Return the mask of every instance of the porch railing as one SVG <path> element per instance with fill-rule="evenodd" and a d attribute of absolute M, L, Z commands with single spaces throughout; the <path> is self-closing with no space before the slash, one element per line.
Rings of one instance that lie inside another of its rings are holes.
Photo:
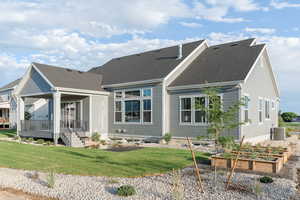
<path fill-rule="evenodd" d="M 53 120 L 22 120 L 21 123 L 21 131 L 23 132 L 38 131 L 42 131 L 53 132 Z"/>
<path fill-rule="evenodd" d="M 62 120 L 60 126 L 61 132 L 63 132 L 67 130 L 69 131 L 80 132 L 85 132 L 89 131 L 89 125 L 87 121 L 77 120 L 72 120 L 66 121 Z"/>

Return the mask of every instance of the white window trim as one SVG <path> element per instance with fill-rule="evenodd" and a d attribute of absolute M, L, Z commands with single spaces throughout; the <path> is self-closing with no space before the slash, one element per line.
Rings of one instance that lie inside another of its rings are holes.
<path fill-rule="evenodd" d="M 265 100 L 264 103 L 264 112 L 265 110 L 264 114 L 265 118 L 266 121 L 270 121 L 271 119 L 271 115 L 270 111 L 271 111 L 270 99 L 266 98 L 263 100 Z M 269 109 L 269 118 L 266 118 L 266 104 L 267 100 L 269 103 L 268 102 Z"/>
<path fill-rule="evenodd" d="M 258 97 L 258 124 L 261 125 L 263 124 L 264 120 L 265 116 L 264 118 L 264 99 L 262 97 Z M 260 110 L 262 112 L 262 120 L 260 123 L 259 114 Z M 260 109 L 260 101 L 262 101 L 262 108 Z"/>
<path fill-rule="evenodd" d="M 245 106 L 243 106 L 243 120 L 244 124 L 242 125 L 246 126 L 250 125 L 249 117 L 249 102 L 248 103 L 248 108 L 246 109 L 245 108 Z M 248 120 L 249 121 L 245 122 L 245 112 L 246 111 L 244 110 L 248 110 Z M 250 95 L 248 93 L 244 93 L 243 95 L 244 97 L 248 97 L 249 101 L 252 99 L 250 99 Z"/>
<path fill-rule="evenodd" d="M 179 125 L 182 126 L 208 126 L 209 124 L 209 122 L 204 122 L 206 123 L 200 122 L 195 122 L 195 98 L 198 97 L 206 97 L 205 106 L 207 106 L 209 105 L 209 101 L 207 99 L 207 95 L 203 94 L 198 94 L 200 95 L 189 95 L 179 96 Z M 191 122 L 182 122 L 182 118 L 181 114 L 182 110 L 181 101 L 182 98 L 191 98 Z M 220 96 L 221 102 L 223 102 L 223 93 L 219 93 L 218 96 Z M 220 109 L 223 109 L 223 105 L 222 108 Z"/>
<path fill-rule="evenodd" d="M 116 90 L 114 91 L 114 95 L 113 106 L 114 124 L 121 125 L 119 124 L 126 125 L 152 125 L 153 123 L 153 88 L 147 87 L 143 88 L 136 88 L 130 89 Z M 138 122 L 125 122 L 125 101 L 128 100 L 139 100 L 140 102 L 140 121 Z M 143 100 L 151 100 L 151 110 L 147 110 L 147 111 L 151 111 L 151 122 L 145 122 L 143 121 L 143 117 L 144 109 Z M 122 122 L 116 122 L 115 114 L 116 110 L 116 103 L 114 103 L 118 101 L 122 102 L 121 103 L 122 111 L 121 109 L 122 115 Z M 125 92 L 130 91 L 135 91 L 138 90 L 140 91 L 140 95 L 139 97 L 125 98 Z M 151 91 L 151 96 L 143 96 L 143 90 L 145 89 L 150 89 Z M 117 91 L 122 93 L 122 97 L 117 99 L 116 96 Z"/>

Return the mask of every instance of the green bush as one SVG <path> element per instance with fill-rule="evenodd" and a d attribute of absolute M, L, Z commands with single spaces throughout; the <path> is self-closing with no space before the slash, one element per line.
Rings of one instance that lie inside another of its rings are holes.
<path fill-rule="evenodd" d="M 233 147 L 235 143 L 234 141 L 234 137 L 230 136 L 220 136 L 218 139 L 218 143 L 224 148 L 231 148 Z"/>
<path fill-rule="evenodd" d="M 33 138 L 29 138 L 26 140 L 30 143 L 31 143 L 35 140 Z"/>
<path fill-rule="evenodd" d="M 50 188 L 54 188 L 55 182 L 55 171 L 53 170 L 49 170 L 49 172 L 47 176 L 47 186 Z"/>
<path fill-rule="evenodd" d="M 117 195 L 122 196 L 127 196 L 125 197 L 130 196 L 137 194 L 136 193 L 135 188 L 133 186 L 129 185 L 124 185 L 120 187 L 117 189 Z"/>
<path fill-rule="evenodd" d="M 203 140 L 207 138 L 204 136 L 197 136 L 196 139 L 199 140 Z"/>
<path fill-rule="evenodd" d="M 91 139 L 93 140 L 91 141 L 98 142 L 100 141 L 100 134 L 96 132 L 94 134 L 93 132 Z"/>
<path fill-rule="evenodd" d="M 39 139 L 35 142 L 38 144 L 44 144 L 45 143 L 44 139 Z"/>
<path fill-rule="evenodd" d="M 261 183 L 272 183 L 273 181 L 273 179 L 272 178 L 268 176 L 263 176 L 265 177 L 262 177 L 259 179 Z"/>
<path fill-rule="evenodd" d="M 291 122 L 293 118 L 297 117 L 298 115 L 296 113 L 292 112 L 285 112 L 281 114 L 282 119 L 286 122 Z"/>
<path fill-rule="evenodd" d="M 46 141 L 46 145 L 48 145 L 49 146 L 55 144 L 51 141 Z"/>
<path fill-rule="evenodd" d="M 166 133 L 163 137 L 163 138 L 166 142 L 168 145 L 170 141 L 171 141 L 172 137 L 171 133 Z"/>

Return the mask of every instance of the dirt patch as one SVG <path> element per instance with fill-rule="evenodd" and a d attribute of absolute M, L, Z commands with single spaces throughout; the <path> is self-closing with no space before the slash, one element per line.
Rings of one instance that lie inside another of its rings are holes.
<path fill-rule="evenodd" d="M 106 151 L 119 152 L 124 152 L 136 150 L 142 149 L 145 147 L 130 146 L 117 146 L 119 147 L 114 147 L 107 149 L 106 150 Z"/>
<path fill-rule="evenodd" d="M 36 195 L 33 195 L 22 191 L 9 188 L 0 188 L 0 199 L 3 200 L 57 200 L 59 199 L 44 197 Z"/>

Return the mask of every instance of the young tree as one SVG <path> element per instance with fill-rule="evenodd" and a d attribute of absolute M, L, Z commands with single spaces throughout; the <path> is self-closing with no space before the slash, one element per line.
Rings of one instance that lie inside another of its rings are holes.
<path fill-rule="evenodd" d="M 281 116 L 285 122 L 290 122 L 299 115 L 295 114 L 297 113 L 291 112 L 283 112 L 281 115 Z"/>
<path fill-rule="evenodd" d="M 224 108 L 223 101 L 222 103 L 221 98 L 219 95 L 219 89 L 217 88 L 208 88 L 204 90 L 204 94 L 207 96 L 208 104 L 209 105 L 204 105 L 199 102 L 195 101 L 195 105 L 196 109 L 200 109 L 205 112 L 206 116 L 207 116 L 208 126 L 208 133 L 212 134 L 216 144 L 218 144 L 218 140 L 220 136 L 220 135 L 223 131 L 233 129 L 239 126 L 240 125 L 246 123 L 244 122 L 240 122 L 238 119 L 238 114 L 240 107 L 245 105 L 245 100 L 244 98 L 238 101 L 232 105 L 225 109 Z"/>

